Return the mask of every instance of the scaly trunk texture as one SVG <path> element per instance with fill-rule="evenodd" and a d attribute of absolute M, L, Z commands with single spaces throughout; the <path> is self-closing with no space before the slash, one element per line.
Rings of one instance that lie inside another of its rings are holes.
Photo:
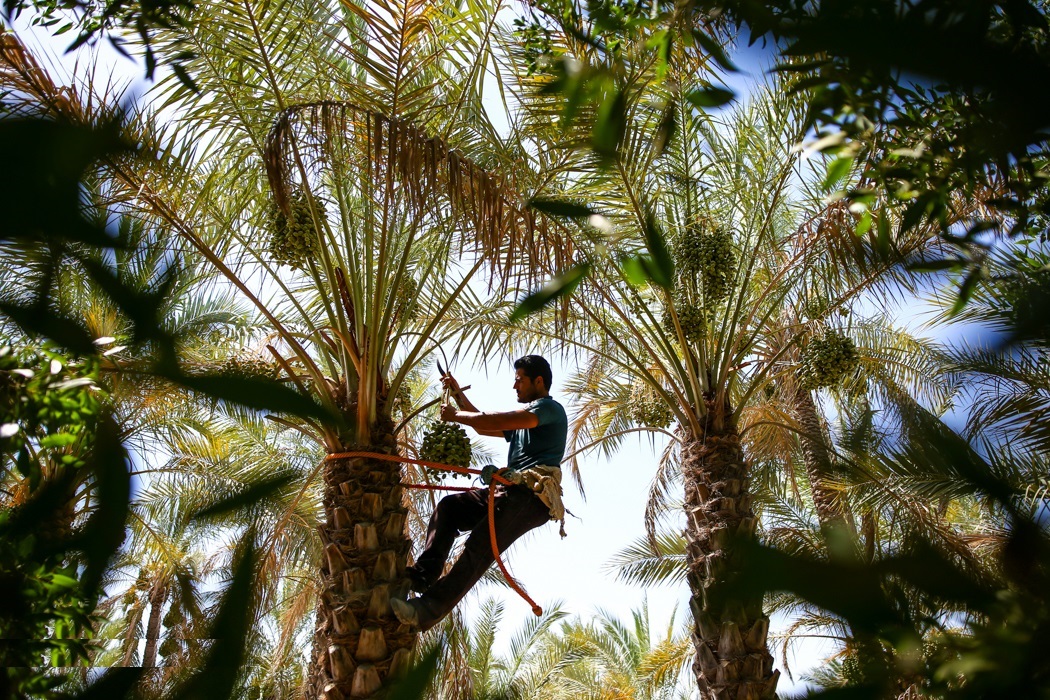
<path fill-rule="evenodd" d="M 875 559 L 876 539 L 876 520 L 873 512 L 869 510 L 864 510 L 861 515 L 863 540 L 864 544 L 863 555 L 863 561 L 868 564 L 873 564 Z"/>
<path fill-rule="evenodd" d="M 848 518 L 839 495 L 827 486 L 827 478 L 831 471 L 831 462 L 824 434 L 823 425 L 810 391 L 799 387 L 795 393 L 794 409 L 802 434 L 801 439 L 801 449 L 814 504 L 822 530 L 826 531 L 830 529 L 853 530 L 852 524 Z"/>
<path fill-rule="evenodd" d="M 767 646 L 769 619 L 763 612 L 761 598 L 744 601 L 732 598 L 726 584 L 727 574 L 735 568 L 730 542 L 737 533 L 754 534 L 757 524 L 748 490 L 748 466 L 744 459 L 736 426 L 725 423 L 719 425 L 709 420 L 702 437 L 688 436 L 682 447 L 682 464 L 685 486 L 685 497 L 688 580 L 692 594 L 690 605 L 694 621 L 693 643 L 696 651 L 694 669 L 701 696 L 711 700 L 765 700 L 774 698 L 779 672 L 773 669 L 773 658 Z"/>
<path fill-rule="evenodd" d="M 154 668 L 157 664 L 157 653 L 159 642 L 163 608 L 167 598 L 167 587 L 158 581 L 154 586 L 149 595 L 150 611 L 146 632 L 146 642 L 143 657 L 142 668 Z"/>
<path fill-rule="evenodd" d="M 27 500 L 46 486 L 59 489 L 53 502 L 57 505 L 42 519 L 37 528 L 37 535 L 43 543 L 55 545 L 65 542 L 72 536 L 78 501 L 78 479 L 72 477 L 67 466 L 51 463 L 46 465 L 42 469 L 44 480 L 39 487 L 31 489 L 26 488 L 20 500 Z"/>
<path fill-rule="evenodd" d="M 363 458 L 333 460 L 326 466 L 324 502 L 326 521 L 319 526 L 325 552 L 321 566 L 313 656 L 306 688 L 307 700 L 340 700 L 348 698 L 366 698 L 376 695 L 390 677 L 408 668 L 416 634 L 403 628 L 393 616 L 389 601 L 392 590 L 406 589 L 405 568 L 411 545 L 406 535 L 406 510 L 402 503 L 401 468 L 397 463 Z M 395 453 L 393 436 L 389 432 L 374 442 L 385 446 L 360 448 L 364 451 Z"/>
<path fill-rule="evenodd" d="M 123 642 L 123 649 L 124 653 L 119 667 L 131 667 L 133 664 L 134 656 L 138 649 L 138 643 L 139 639 L 135 634 L 141 618 L 143 610 L 141 607 L 136 606 L 129 621 Z"/>

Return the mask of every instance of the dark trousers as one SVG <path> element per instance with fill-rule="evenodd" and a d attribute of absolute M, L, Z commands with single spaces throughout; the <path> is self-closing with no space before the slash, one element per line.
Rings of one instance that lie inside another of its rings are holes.
<path fill-rule="evenodd" d="M 494 562 L 489 531 L 488 506 L 489 488 L 446 496 L 439 501 L 429 522 L 425 548 L 409 572 L 418 585 L 429 586 L 421 597 L 417 599 L 420 629 L 425 630 L 449 613 Z M 497 545 L 501 553 L 525 533 L 549 521 L 549 508 L 527 487 L 497 485 L 495 490 L 494 517 Z M 461 554 L 445 576 L 440 575 L 458 534 L 470 531 Z"/>

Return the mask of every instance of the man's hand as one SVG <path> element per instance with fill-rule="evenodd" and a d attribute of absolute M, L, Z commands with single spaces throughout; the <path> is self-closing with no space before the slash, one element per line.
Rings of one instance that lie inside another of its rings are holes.
<path fill-rule="evenodd" d="M 449 372 L 441 376 L 441 381 L 445 390 L 449 392 L 451 397 L 454 402 L 461 410 L 466 411 L 479 412 L 477 408 L 467 398 L 464 392 L 471 387 L 461 387 L 456 379 Z M 442 412 L 442 420 L 456 420 L 453 418 L 445 418 Z"/>
<path fill-rule="evenodd" d="M 441 420 L 447 422 L 457 422 L 456 417 L 459 412 L 456 407 L 448 403 L 441 405 L 440 416 Z"/>
<path fill-rule="evenodd" d="M 461 391 L 460 385 L 450 372 L 441 377 L 441 380 L 443 387 L 449 390 L 451 394 L 458 395 Z"/>

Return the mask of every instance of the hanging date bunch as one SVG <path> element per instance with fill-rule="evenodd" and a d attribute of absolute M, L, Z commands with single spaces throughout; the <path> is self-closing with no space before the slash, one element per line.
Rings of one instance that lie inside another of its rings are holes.
<path fill-rule="evenodd" d="M 630 417 L 636 423 L 643 426 L 653 428 L 665 428 L 670 425 L 674 417 L 673 413 L 661 396 L 653 387 L 644 382 L 637 381 L 632 384 L 630 399 Z"/>
<path fill-rule="evenodd" d="M 800 303 L 799 313 L 801 317 L 809 320 L 818 321 L 828 315 L 828 304 L 826 299 L 816 296 L 810 296 Z"/>
<path fill-rule="evenodd" d="M 419 454 L 421 460 L 466 467 L 470 464 L 472 456 L 472 449 L 470 440 L 465 430 L 457 424 L 448 422 L 434 421 L 424 434 Z M 439 479 L 445 478 L 451 472 L 435 470 L 434 476 Z"/>
<path fill-rule="evenodd" d="M 853 340 L 837 329 L 827 327 L 821 335 L 813 338 L 802 351 L 798 372 L 802 387 L 809 390 L 836 385 L 840 383 L 857 368 L 860 359 Z"/>
<path fill-rule="evenodd" d="M 702 217 L 688 224 L 674 240 L 672 250 L 679 276 L 689 286 L 690 282 L 696 286 L 703 304 L 710 309 L 727 298 L 732 290 L 737 264 L 731 231 L 708 218 Z"/>
<path fill-rule="evenodd" d="M 264 379 L 277 380 L 280 375 L 279 367 L 275 362 L 271 362 L 257 356 L 242 355 L 226 357 L 221 363 L 218 369 L 220 375 L 248 379 Z"/>
<path fill-rule="evenodd" d="M 325 207 L 320 201 L 298 186 L 292 190 L 289 199 L 289 212 L 287 216 L 272 200 L 268 212 L 268 220 L 270 235 L 268 250 L 272 261 L 279 265 L 285 265 L 304 271 L 308 269 L 308 260 L 319 256 L 320 248 L 314 217 L 315 212 L 319 222 L 325 218 Z M 310 210 L 312 201 L 314 211 Z"/>
<path fill-rule="evenodd" d="M 401 279 L 395 292 L 394 311 L 395 315 L 399 318 L 407 320 L 413 320 L 419 317 L 419 311 L 420 309 L 418 299 L 419 291 L 418 284 L 414 278 L 410 275 L 406 274 Z"/>
<path fill-rule="evenodd" d="M 686 340 L 692 342 L 701 341 L 707 334 L 707 314 L 702 305 L 691 300 L 685 290 L 678 286 L 672 295 L 672 301 L 679 325 Z M 662 324 L 669 335 L 673 338 L 678 337 L 670 307 L 665 307 L 661 319 Z"/>
<path fill-rule="evenodd" d="M 413 404 L 413 399 L 411 391 L 407 382 L 402 382 L 395 394 L 387 397 L 387 412 L 391 415 L 398 415 L 403 419 L 411 413 Z"/>

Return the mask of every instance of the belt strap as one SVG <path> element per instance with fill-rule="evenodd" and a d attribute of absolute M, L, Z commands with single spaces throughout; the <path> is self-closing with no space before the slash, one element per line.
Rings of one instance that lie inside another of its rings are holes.
<path fill-rule="evenodd" d="M 562 499 L 563 491 L 561 487 L 562 470 L 557 466 L 539 465 L 518 470 L 509 470 L 503 473 L 504 478 L 513 483 L 522 485 L 532 490 L 549 509 L 551 519 L 560 521 L 560 534 L 563 539 L 566 535 L 564 528 L 565 510 Z"/>

